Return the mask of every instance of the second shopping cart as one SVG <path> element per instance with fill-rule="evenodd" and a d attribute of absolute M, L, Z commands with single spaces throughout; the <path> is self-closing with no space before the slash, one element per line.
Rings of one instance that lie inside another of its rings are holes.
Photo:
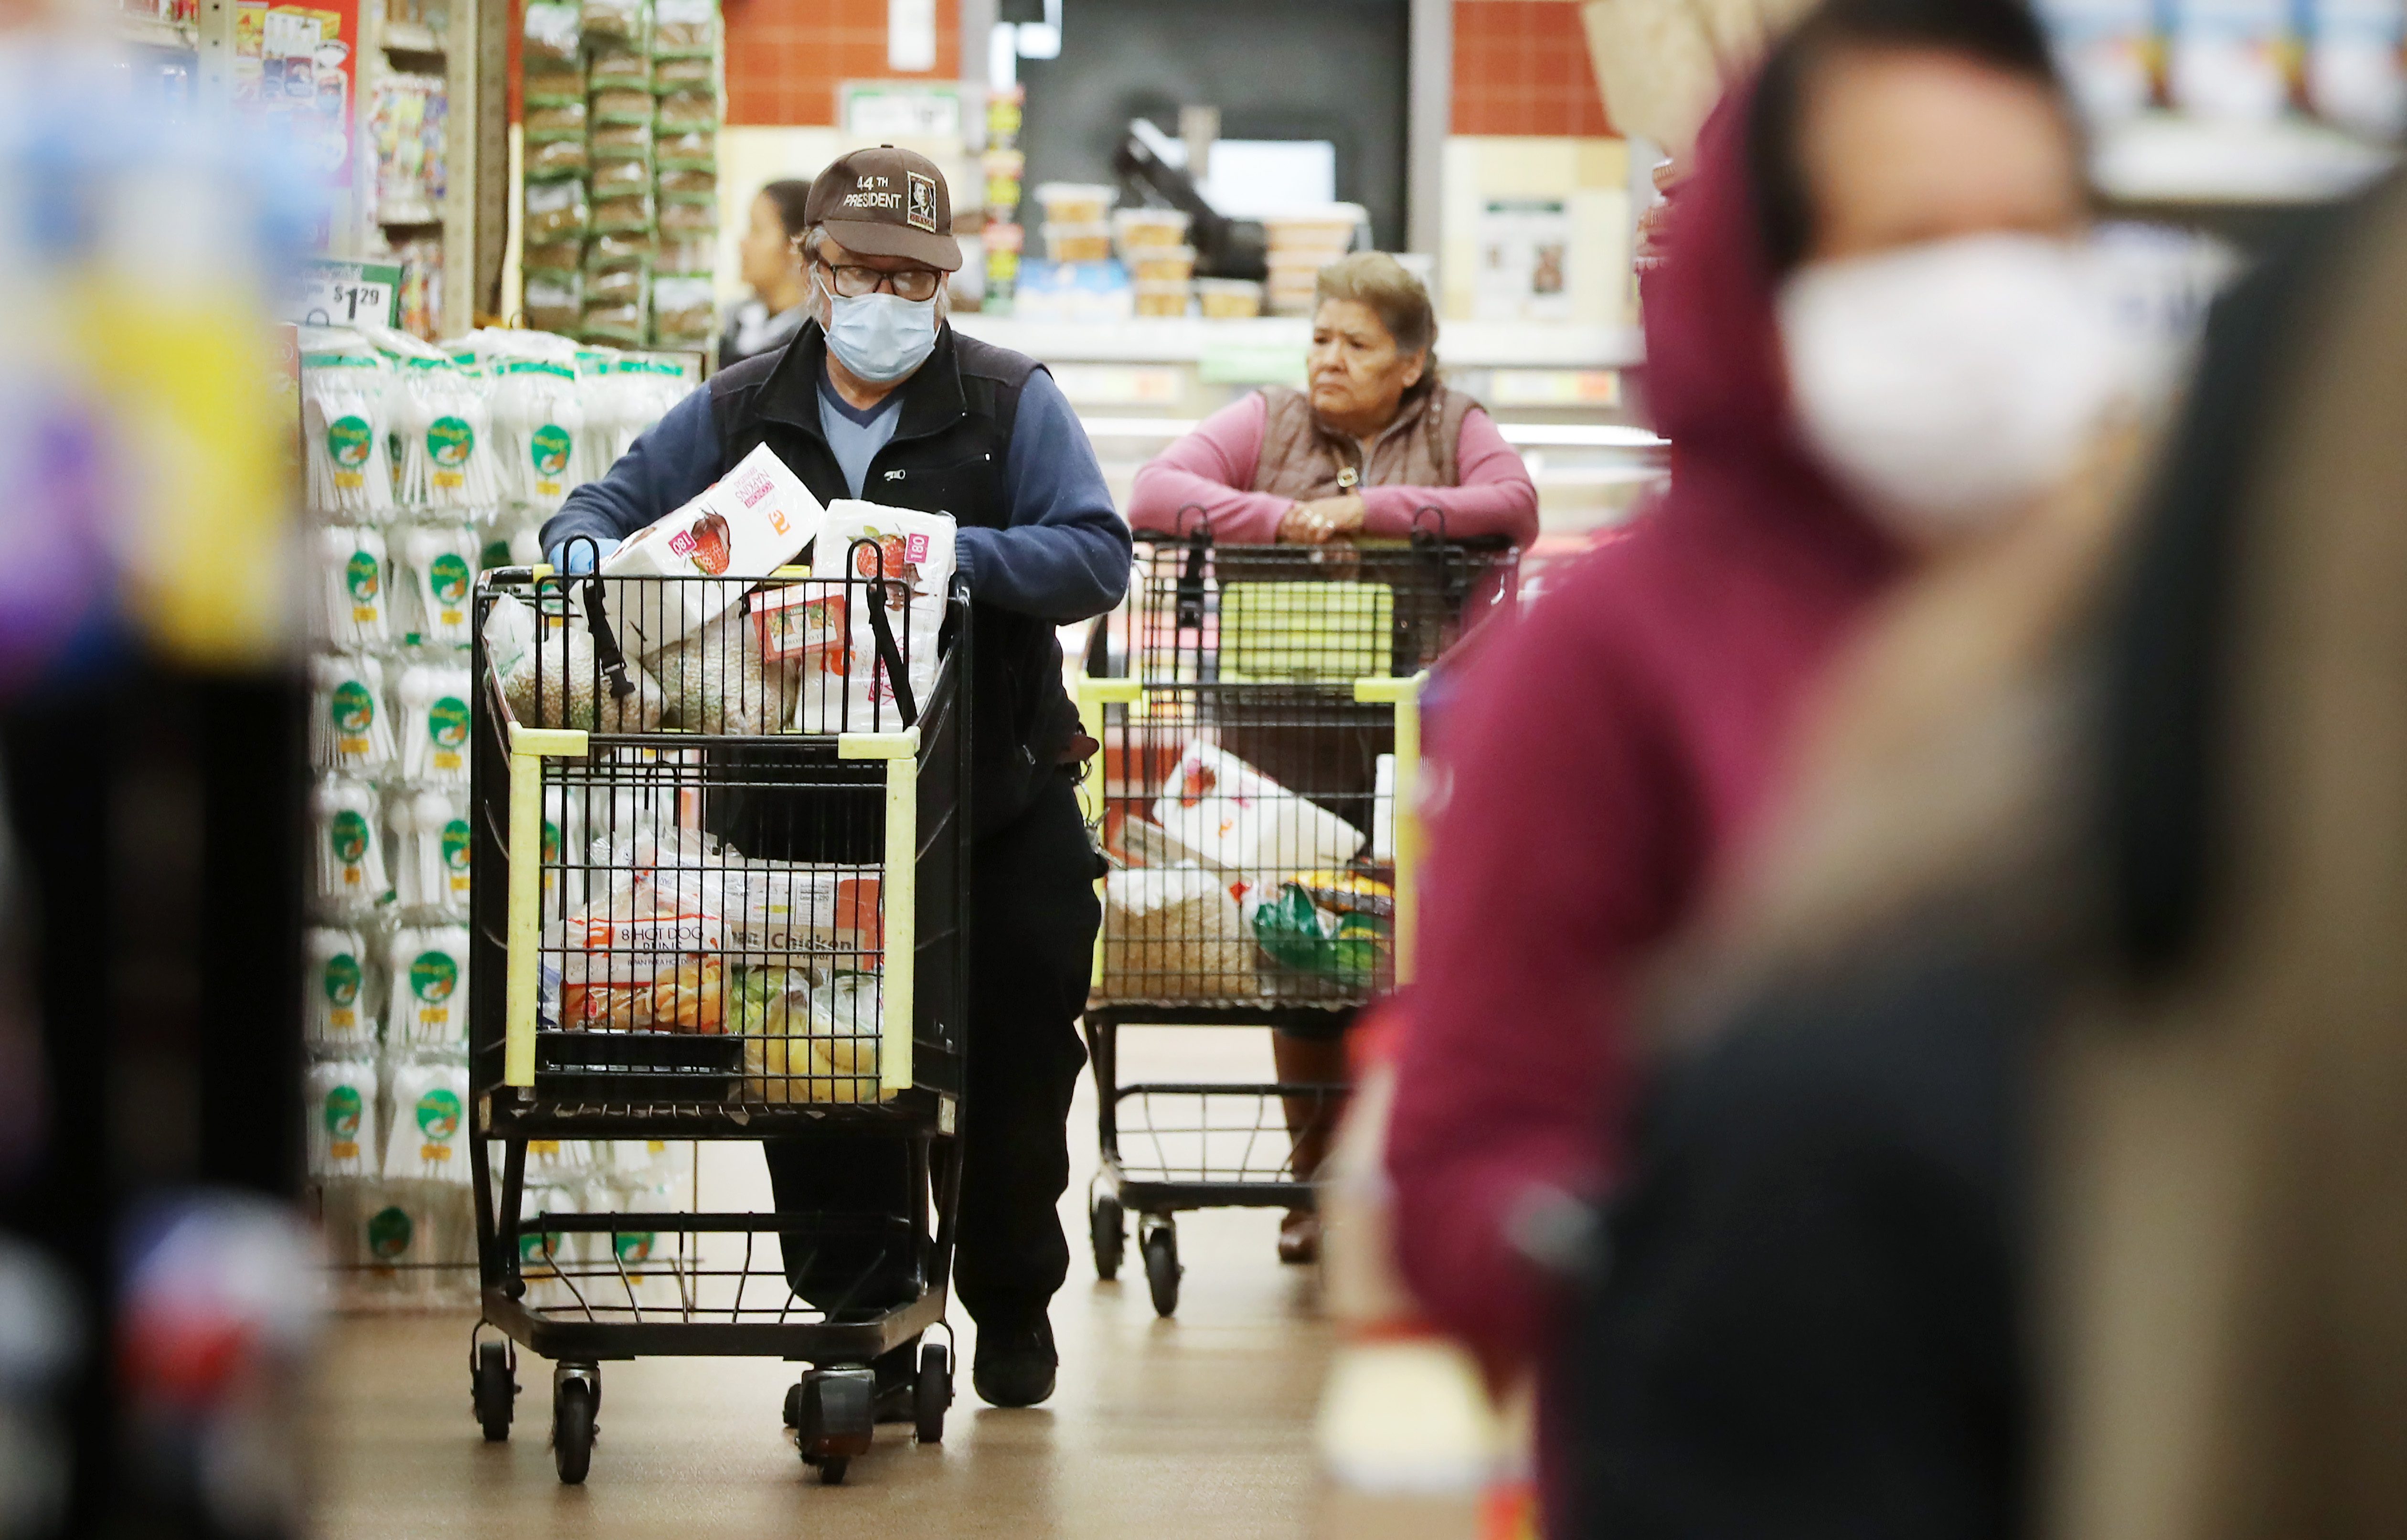
<path fill-rule="evenodd" d="M 1512 601 L 1518 555 L 1508 546 L 1447 541 L 1433 516 L 1408 540 L 1307 547 L 1218 547 L 1201 522 L 1176 538 L 1140 536 L 1130 601 L 1095 632 L 1079 688 L 1081 711 L 1103 749 L 1089 777 L 1090 810 L 1112 863 L 1086 1027 L 1098 1091 L 1102 1167 L 1089 1200 L 1097 1274 L 1114 1277 L 1125 1252 L 1128 1215 L 1139 1216 L 1139 1250 L 1156 1311 L 1174 1313 L 1181 1279 L 1175 1215 L 1205 1206 L 1312 1207 L 1316 1158 L 1346 1094 L 1337 1079 L 1211 1083 L 1119 1080 L 1120 1030 L 1149 1025 L 1262 1026 L 1324 1042 L 1339 1038 L 1361 1005 L 1396 983 L 1411 918 L 1415 828 L 1408 799 L 1419 763 L 1419 688 L 1427 668 L 1485 615 Z"/>

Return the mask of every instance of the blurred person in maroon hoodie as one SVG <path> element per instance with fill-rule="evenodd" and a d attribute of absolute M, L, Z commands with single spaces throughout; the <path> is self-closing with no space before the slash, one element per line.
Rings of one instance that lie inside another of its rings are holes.
<path fill-rule="evenodd" d="M 1453 688 L 1428 799 L 1433 835 L 1389 1153 L 1403 1271 L 1434 1319 L 1471 1345 L 1499 1383 L 1544 1359 L 1556 1334 L 1564 1275 L 1593 1243 L 1593 1205 L 1619 1169 L 1639 1066 L 1625 1027 L 1634 973 L 1686 921 L 1780 782 L 1789 735 L 1823 669 L 1883 594 L 1926 553 L 1989 532 L 2069 469 L 2110 394 L 2081 324 L 2068 253 L 2087 221 L 2080 140 L 2038 25 L 2016 0 L 1831 0 L 1770 54 L 1763 82 L 1732 91 L 1700 135 L 1695 174 L 1674 193 L 1663 264 L 1645 278 L 1648 403 L 1674 448 L 1671 487 L 1628 531 L 1562 573 L 1509 632 L 1492 636 Z M 1541 1482 L 1557 1512 L 1556 1396 L 1541 1376 Z"/>

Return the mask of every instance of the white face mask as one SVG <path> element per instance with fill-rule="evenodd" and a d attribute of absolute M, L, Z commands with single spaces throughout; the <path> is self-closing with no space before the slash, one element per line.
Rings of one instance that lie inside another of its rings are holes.
<path fill-rule="evenodd" d="M 2068 475 L 2108 413 L 2137 388 L 2140 371 L 2136 343 L 2117 323 L 2086 250 L 2076 243 L 2033 235 L 1999 234 L 1959 237 L 1801 268 L 1783 283 L 1776 304 L 1793 406 L 1809 447 L 1873 514 L 1911 545 L 1925 546 L 1989 527 L 2018 511 Z"/>

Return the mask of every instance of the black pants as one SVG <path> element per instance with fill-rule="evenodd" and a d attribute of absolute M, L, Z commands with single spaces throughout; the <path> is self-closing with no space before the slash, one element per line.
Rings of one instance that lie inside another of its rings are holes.
<path fill-rule="evenodd" d="M 962 1106 L 963 1169 L 955 1265 L 957 1293 L 975 1320 L 993 1325 L 1040 1311 L 1066 1277 L 1070 1251 L 1055 1207 L 1068 1182 L 1067 1116 L 1085 1055 L 1075 1026 L 1087 995 L 1101 913 L 1093 885 L 1100 872 L 1066 769 L 1015 820 L 973 847 L 967 1063 Z M 916 1207 L 907 1148 L 896 1140 L 865 1136 L 766 1141 L 764 1147 L 778 1211 L 905 1216 Z M 795 1234 L 780 1237 L 789 1281 L 799 1295 L 822 1308 L 875 1308 L 909 1299 L 921 1283 L 907 1250 L 897 1244 Z"/>

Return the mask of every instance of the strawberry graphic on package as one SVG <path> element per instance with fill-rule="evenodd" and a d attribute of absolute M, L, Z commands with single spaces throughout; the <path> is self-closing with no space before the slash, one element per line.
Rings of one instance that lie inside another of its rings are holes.
<path fill-rule="evenodd" d="M 792 563 L 819 534 L 825 514 L 818 502 L 766 445 L 752 450 L 719 481 L 692 501 L 632 535 L 600 564 L 605 579 L 679 579 L 656 583 L 614 582 L 609 592 L 611 613 L 622 630 L 627 649 L 640 659 L 682 639 L 731 608 L 750 587 Z"/>

